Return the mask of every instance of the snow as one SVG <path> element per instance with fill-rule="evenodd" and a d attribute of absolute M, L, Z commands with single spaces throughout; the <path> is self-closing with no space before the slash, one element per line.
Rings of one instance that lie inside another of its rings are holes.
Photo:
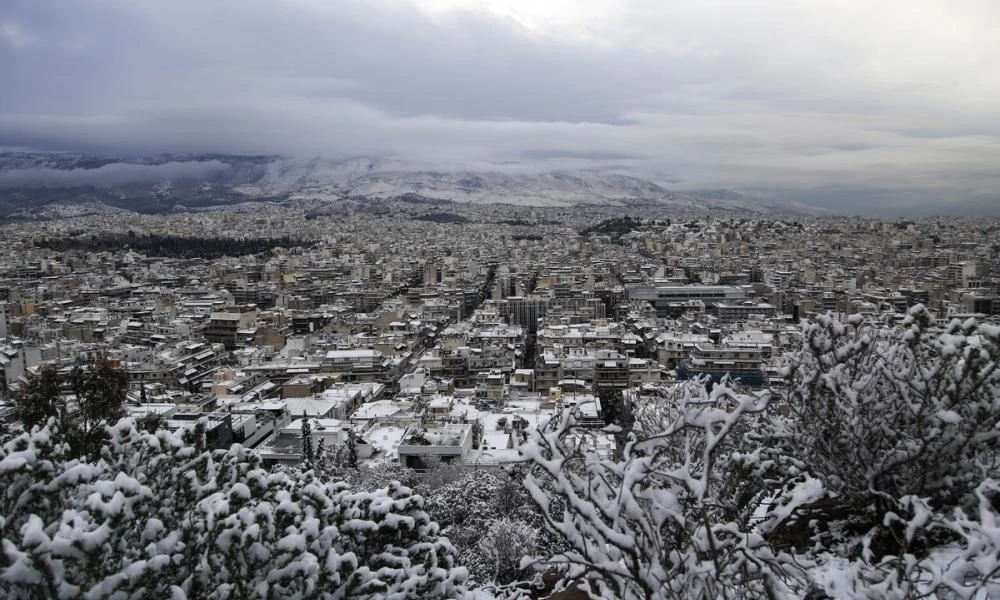
<path fill-rule="evenodd" d="M 954 425 L 959 424 L 963 417 L 953 410 L 940 409 L 935 414 L 936 417 L 943 422 Z"/>
<path fill-rule="evenodd" d="M 250 499 L 251 495 L 249 487 L 245 484 L 241 482 L 238 482 L 233 485 L 230 491 L 230 497 L 234 497 L 246 500 Z"/>
<path fill-rule="evenodd" d="M 995 503 L 1000 491 L 995 472 L 1000 371 L 995 368 L 1000 329 L 955 321 L 943 331 L 929 327 L 918 309 L 903 328 L 878 328 L 859 320 L 852 329 L 826 316 L 803 327 L 803 351 L 789 357 L 789 388 L 748 395 L 722 381 L 710 391 L 696 383 L 646 388 L 632 428 L 614 427 L 630 435 L 616 454 L 591 451 L 611 433 L 578 426 L 578 412 L 543 410 L 538 401 L 510 401 L 502 414 L 485 415 L 484 450 L 471 456 L 511 455 L 530 463 L 524 489 L 559 548 L 539 553 L 571 579 L 580 576 L 601 598 L 802 597 L 813 582 L 834 598 L 1000 597 L 1000 520 Z M 395 482 L 372 493 L 293 469 L 266 471 L 254 453 L 237 444 L 224 451 L 200 453 L 171 434 L 149 435 L 125 419 L 112 428 L 103 460 L 92 464 L 67 458 L 49 428 L 23 434 L 0 452 L 0 528 L 4 529 L 0 591 L 7 597 L 204 597 L 207 589 L 220 597 L 344 597 L 349 593 L 388 598 L 463 598 L 469 570 L 455 565 L 456 547 L 439 530 L 466 540 L 496 571 L 514 569 L 541 539 L 539 527 L 499 513 L 476 494 L 496 494 L 498 471 L 472 473 L 467 483 L 442 485 L 428 501 Z M 510 438 L 497 428 L 500 417 L 528 419 L 528 439 L 518 449 L 492 451 Z M 826 526 L 826 536 L 805 537 L 798 548 L 770 543 L 792 523 Z M 385 426 L 368 432 L 390 445 L 395 429 Z M 471 594 L 485 600 L 494 589 L 482 587 Z M 476 523 L 463 532 L 460 519 Z"/>
<path fill-rule="evenodd" d="M 258 458 L 238 444 L 223 452 L 196 454 L 165 433 L 161 453 L 135 461 L 137 452 L 150 452 L 150 434 L 134 430 L 134 421 L 125 420 L 113 429 L 109 447 L 118 452 L 83 470 L 76 461 L 61 461 L 47 444 L 19 454 L 24 461 L 1 481 L 8 493 L 41 493 L 46 502 L 1 504 L 0 527 L 15 526 L 16 535 L 2 538 L 5 566 L 0 574 L 0 589 L 5 597 L 51 597 L 48 580 L 63 597 L 203 597 L 206 590 L 241 598 L 257 593 L 278 597 L 313 597 L 322 578 L 325 582 L 324 597 L 346 596 L 346 586 L 377 588 L 387 597 L 459 597 L 465 570 L 450 568 L 452 549 L 422 509 L 422 499 L 396 484 L 374 493 L 352 493 L 344 483 L 319 483 L 311 473 L 267 473 L 256 467 Z M 28 443 L 48 438 L 47 431 L 22 435 Z M 369 545 L 368 539 L 392 539 L 391 546 Z M 0 458 L 12 464 L 9 443 Z M 370 571 L 357 570 L 359 564 L 373 565 Z"/>

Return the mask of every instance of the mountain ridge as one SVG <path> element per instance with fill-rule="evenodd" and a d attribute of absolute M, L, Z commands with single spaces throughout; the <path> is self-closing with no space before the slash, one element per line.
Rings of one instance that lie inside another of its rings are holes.
<path fill-rule="evenodd" d="M 301 159 L 273 155 L 171 154 L 143 157 L 102 156 L 79 153 L 0 153 L 0 216 L 30 218 L 35 210 L 48 205 L 85 203 L 141 212 L 164 212 L 256 201 L 332 201 L 351 199 L 389 200 L 415 195 L 429 199 L 467 204 L 500 204 L 536 207 L 604 206 L 625 208 L 639 205 L 691 211 L 736 211 L 817 214 L 813 207 L 760 200 L 724 189 L 704 194 L 677 192 L 647 179 L 626 174 L 591 169 L 536 171 L 517 170 L 502 167 L 445 169 L 413 161 L 363 156 L 346 159 L 311 158 Z"/>

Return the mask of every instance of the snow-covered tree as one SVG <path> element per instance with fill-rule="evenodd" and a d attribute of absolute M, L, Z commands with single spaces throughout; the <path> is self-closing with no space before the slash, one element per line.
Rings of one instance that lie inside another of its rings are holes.
<path fill-rule="evenodd" d="M 773 499 L 771 515 L 760 527 L 772 542 L 784 547 L 796 547 L 827 566 L 816 572 L 831 595 L 906 598 L 930 594 L 970 598 L 988 588 L 995 595 L 1000 565 L 1000 532 L 997 511 L 1000 501 L 995 479 L 1000 470 L 1000 327 L 967 320 L 936 328 L 924 307 L 917 306 L 895 327 L 853 316 L 846 324 L 826 315 L 804 326 L 804 344 L 787 371 L 788 385 L 780 408 L 789 417 L 772 421 L 773 441 L 785 473 L 814 482 L 810 497 L 780 492 Z"/>
<path fill-rule="evenodd" d="M 421 483 L 417 488 L 424 492 L 429 492 L 456 481 L 464 477 L 465 471 L 460 465 L 444 460 L 438 455 L 434 454 L 430 454 L 422 458 L 422 460 L 426 468 L 421 478 Z"/>
<path fill-rule="evenodd" d="M 492 567 L 492 582 L 506 584 L 531 577 L 521 567 L 522 558 L 534 556 L 538 531 L 523 521 L 502 517 L 490 521 L 478 544 L 478 548 Z"/>
<path fill-rule="evenodd" d="M 894 513 L 887 514 L 886 524 L 899 525 L 899 545 L 903 551 L 876 559 L 868 552 L 861 558 L 850 559 L 842 555 L 832 554 L 821 557 L 821 566 L 812 573 L 822 590 L 831 598 L 867 598 L 873 600 L 907 600 L 915 598 L 977 599 L 1000 598 L 1000 482 L 991 478 L 982 482 L 974 492 L 975 500 L 969 507 L 943 513 L 935 510 L 924 500 L 912 496 L 901 499 L 899 507 L 911 516 L 904 518 Z M 868 544 L 872 541 L 868 537 L 863 543 Z"/>
<path fill-rule="evenodd" d="M 350 429 L 347 434 L 347 438 L 345 444 L 346 467 L 350 469 L 359 469 L 358 438 L 353 429 Z"/>
<path fill-rule="evenodd" d="M 1000 327 L 976 324 L 973 320 L 951 323 L 944 331 L 936 330 L 927 311 L 921 306 L 913 308 L 899 327 L 888 327 L 856 317 L 844 324 L 827 315 L 804 327 L 804 344 L 788 371 L 789 391 L 782 395 L 789 418 L 777 423 L 776 436 L 790 462 L 789 467 L 821 479 L 826 490 L 825 501 L 814 507 L 828 515 L 822 521 L 838 525 L 825 528 L 820 541 L 826 545 L 857 541 L 852 532 L 868 533 L 875 527 L 873 553 L 884 553 L 896 550 L 895 535 L 884 521 L 886 513 L 899 510 L 898 503 L 907 496 L 923 497 L 934 510 L 949 510 L 974 501 L 974 492 L 987 476 L 1000 470 L 1000 368 Z"/>
<path fill-rule="evenodd" d="M 3 534 L 0 577 L 0 595 L 11 598 L 55 597 L 342 598 L 443 598 L 461 595 L 466 570 L 454 566 L 452 547 L 423 510 L 423 499 L 395 482 L 373 492 L 352 490 L 346 483 L 321 482 L 310 474 L 270 473 L 260 467 L 259 458 L 239 445 L 209 453 L 193 442 L 161 431 L 154 435 L 137 429 L 127 418 L 111 428 L 100 460 L 92 463 L 67 458 L 66 447 L 51 434 L 55 422 L 22 435 L 3 448 L 0 458 L 0 524 Z"/>
<path fill-rule="evenodd" d="M 478 583 L 504 586 L 533 580 L 536 574 L 533 568 L 520 569 L 520 558 L 538 553 L 548 555 L 562 548 L 552 534 L 545 530 L 543 517 L 528 496 L 523 486 L 524 469 L 516 465 L 493 471 L 473 471 L 450 483 L 427 492 L 426 511 L 440 524 L 442 533 L 454 544 L 458 562 L 469 569 L 472 581 Z M 494 531 L 492 539 L 502 554 L 497 554 L 482 544 L 489 531 Z M 511 559 L 517 546 L 516 560 Z M 521 540 L 525 542 L 514 544 L 511 540 Z M 533 532 L 529 537 L 525 531 Z"/>
<path fill-rule="evenodd" d="M 621 598 L 658 598 L 789 597 L 805 587 L 805 575 L 790 555 L 774 553 L 762 537 L 729 518 L 725 505 L 717 500 L 720 493 L 720 457 L 727 439 L 743 418 L 766 410 L 770 397 L 739 394 L 723 382 L 709 392 L 702 386 L 683 386 L 660 432 L 640 439 L 633 435 L 618 459 L 602 457 L 586 448 L 586 431 L 576 427 L 576 415 L 569 412 L 549 430 L 535 432 L 522 453 L 533 466 L 524 483 L 551 528 L 563 538 L 570 548 L 547 559 L 550 564 L 569 566 L 568 577 L 588 578 L 602 596 Z"/>

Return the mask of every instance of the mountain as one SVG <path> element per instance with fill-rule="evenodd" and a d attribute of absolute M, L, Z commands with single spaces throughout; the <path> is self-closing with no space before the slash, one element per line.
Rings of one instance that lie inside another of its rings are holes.
<path fill-rule="evenodd" d="M 819 207 L 796 202 L 780 201 L 745 194 L 728 189 L 698 189 L 683 191 L 685 195 L 701 200 L 709 204 L 716 210 L 731 210 L 735 211 L 744 210 L 752 212 L 768 212 L 787 213 L 807 215 L 822 215 L 833 214 L 832 211 Z"/>
<path fill-rule="evenodd" d="M 82 204 L 99 211 L 102 206 L 141 212 L 177 211 L 257 201 L 323 201 L 409 198 L 475 204 L 504 204 L 546 207 L 569 207 L 577 205 L 668 207 L 686 211 L 744 210 L 754 212 L 796 212 L 799 207 L 770 203 L 724 190 L 682 194 L 645 179 L 595 170 L 535 172 L 509 172 L 505 170 L 445 170 L 414 162 L 369 157 L 335 160 L 320 157 L 306 160 L 275 156 L 191 155 L 176 154 L 137 158 L 75 154 L 0 153 L 0 217 L 42 218 L 67 212 L 66 206 L 75 206 L 69 213 L 80 214 Z"/>
<path fill-rule="evenodd" d="M 245 202 L 248 198 L 233 189 L 238 185 L 260 181 L 266 174 L 268 166 L 279 157 L 213 155 L 162 155 L 151 157 L 123 157 L 65 153 L 0 153 L 0 218 L 43 218 L 103 212 L 103 207 L 150 213 Z M 92 207 L 93 211 L 81 210 L 81 206 Z"/>
<path fill-rule="evenodd" d="M 699 202 L 648 181 L 628 176 L 587 170 L 532 173 L 507 173 L 498 171 L 464 170 L 446 171 L 422 168 L 417 164 L 366 158 L 359 158 L 345 161 L 331 162 L 316 160 L 303 164 L 292 161 L 273 165 L 267 176 L 257 183 L 256 190 L 263 194 L 290 193 L 292 198 L 327 199 L 339 197 L 360 197 L 387 199 L 413 194 L 426 198 L 473 204 L 505 204 L 535 206 L 566 207 L 580 204 L 622 206 L 632 203 L 658 203 L 690 209 L 705 208 Z M 240 188 L 251 195 L 251 185 Z"/>

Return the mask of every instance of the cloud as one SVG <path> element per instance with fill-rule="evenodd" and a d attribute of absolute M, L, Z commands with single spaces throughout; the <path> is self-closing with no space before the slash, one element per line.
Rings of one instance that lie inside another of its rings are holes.
<path fill-rule="evenodd" d="M 126 163 L 110 163 L 94 168 L 78 168 L 67 170 L 51 168 L 30 168 L 12 169 L 0 171 L 0 189 L 31 186 L 57 187 L 68 186 L 88 186 L 105 187 L 131 183 L 154 182 L 165 180 L 190 179 L 204 179 L 219 175 L 230 169 L 229 165 L 217 160 L 206 161 L 180 161 L 153 165 Z"/>
<path fill-rule="evenodd" d="M 865 196 L 892 210 L 905 209 L 908 201 L 972 202 L 1000 190 L 996 166 L 1000 158 L 1000 45 L 993 26 L 1000 18 L 1000 6 L 990 0 L 890 0 L 874 3 L 864 0 L 712 0 L 567 2 L 440 0 L 416 4 L 378 0 L 306 1 L 138 2 L 119 0 L 91 3 L 9 0 L 0 7 L 0 82 L 0 146 L 130 153 L 203 152 L 391 155 L 444 164 L 608 168 L 690 187 L 729 187 L 847 208 Z"/>

